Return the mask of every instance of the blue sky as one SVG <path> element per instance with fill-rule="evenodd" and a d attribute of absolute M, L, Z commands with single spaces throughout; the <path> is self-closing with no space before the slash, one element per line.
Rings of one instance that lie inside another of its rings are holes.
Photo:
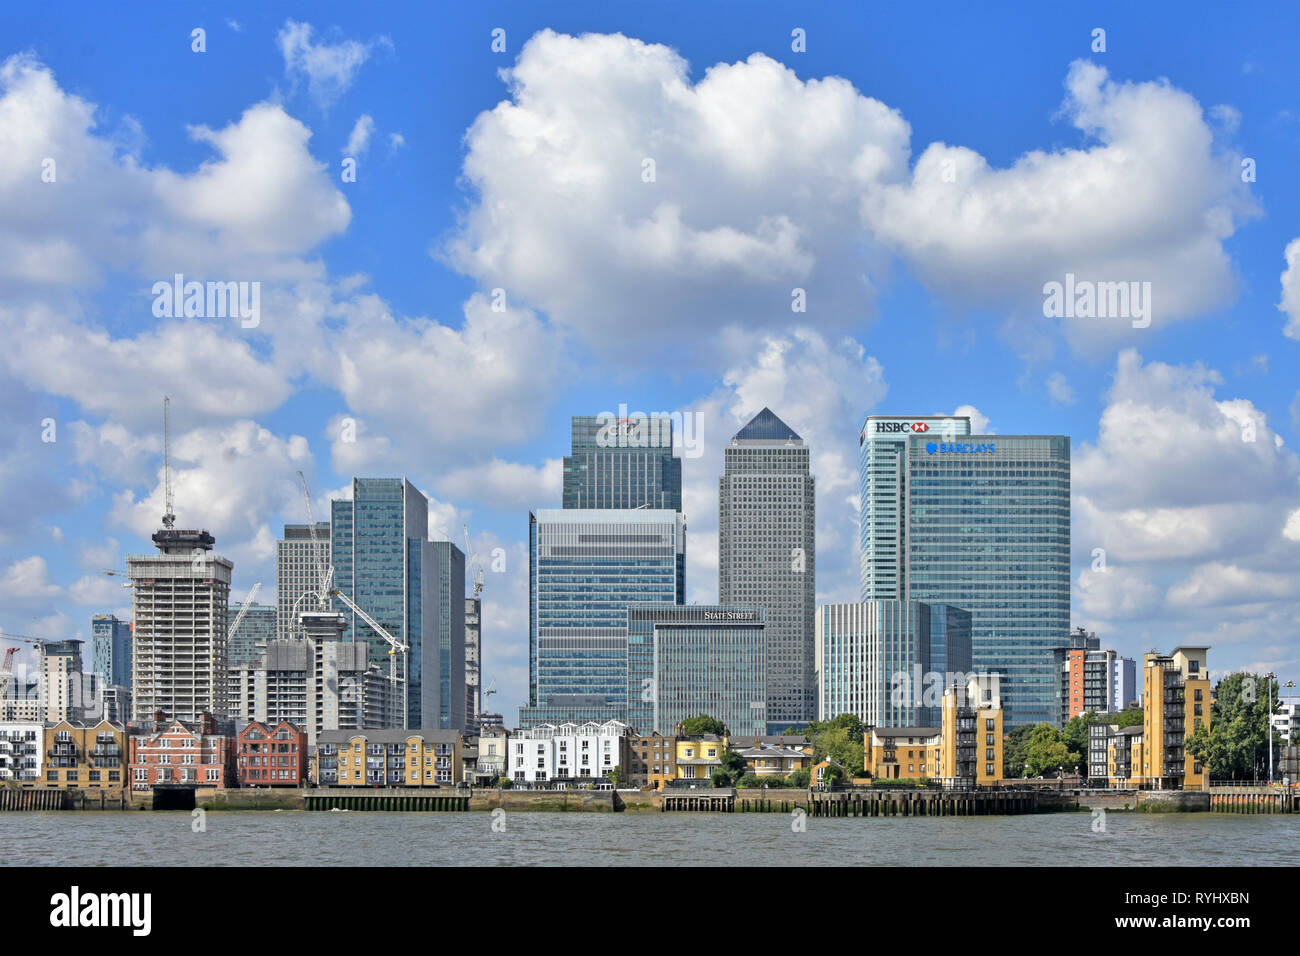
<path fill-rule="evenodd" d="M 260 3 L 117 11 L 86 3 L 0 13 L 0 323 L 9 346 L 1 360 L 0 628 L 9 633 L 86 637 L 92 613 L 128 610 L 127 593 L 99 572 L 142 550 L 161 510 L 159 403 L 172 395 L 179 523 L 209 527 L 236 567 L 236 593 L 274 586 L 274 541 L 283 522 L 303 520 L 294 471 L 305 470 L 321 503 L 357 474 L 406 474 L 434 499 L 435 526 L 458 541 L 467 520 L 479 550 L 505 549 L 505 569 L 486 580 L 485 669 L 509 710 L 526 688 L 526 511 L 556 504 L 570 415 L 617 408 L 694 413 L 704 431 L 702 454 L 685 462 L 690 598 L 716 594 L 716 480 L 726 437 L 768 404 L 812 444 L 819 491 L 819 600 L 856 597 L 856 432 L 865 413 L 969 413 L 996 433 L 1066 433 L 1074 439 L 1074 618 L 1129 655 L 1190 640 L 1211 643 L 1213 668 L 1255 667 L 1300 680 L 1295 638 L 1300 620 L 1300 263 L 1289 268 L 1285 250 L 1300 234 L 1300 101 L 1294 8 L 1252 8 L 1250 16 L 1166 5 L 984 11 L 957 4 L 858 12 L 821 4 L 509 4 L 442 9 Z M 260 323 L 154 317 L 151 285 L 173 276 L 262 283 Z M 1044 318 L 1042 286 L 1069 273 L 1097 281 L 1152 282 L 1153 320 Z M 790 311 L 792 289 L 805 289 L 807 312 Z M 340 178 L 347 156 L 356 160 L 356 182 Z"/>

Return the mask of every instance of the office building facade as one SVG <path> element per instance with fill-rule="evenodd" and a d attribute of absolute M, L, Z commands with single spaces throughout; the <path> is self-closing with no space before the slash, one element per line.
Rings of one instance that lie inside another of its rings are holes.
<path fill-rule="evenodd" d="M 680 722 L 705 713 L 723 722 L 731 733 L 763 735 L 766 728 L 766 639 L 763 608 L 703 605 L 632 604 L 628 606 L 628 723 L 642 733 L 672 734 Z"/>
<path fill-rule="evenodd" d="M 530 686 L 528 704 L 520 708 L 520 725 L 627 719 L 629 679 L 627 609 L 633 603 L 683 604 L 685 583 L 685 522 L 680 512 L 654 509 L 543 509 L 530 514 L 529 549 Z"/>
<path fill-rule="evenodd" d="M 815 619 L 815 666 L 818 719 L 828 720 L 843 714 L 856 714 L 867 726 L 888 727 L 936 726 L 939 722 L 943 692 L 955 676 L 964 681 L 972 669 L 971 614 L 961 608 L 910 601 L 883 600 L 820 606 Z"/>
<path fill-rule="evenodd" d="M 816 718 L 814 678 L 815 554 L 815 482 L 810 470 L 809 450 L 798 434 L 765 407 L 730 440 L 724 452 L 724 471 L 719 481 L 719 605 L 764 608 L 767 648 L 767 723 L 774 732 Z"/>
<path fill-rule="evenodd" d="M 456 545 L 448 541 L 434 541 L 427 549 L 430 577 L 434 591 L 419 594 L 419 602 L 424 614 L 433 616 L 433 629 L 437 637 L 438 659 L 437 667 L 438 683 L 436 689 L 425 682 L 423 712 L 429 716 L 424 723 L 437 728 L 464 731 L 467 721 L 465 555 Z"/>
<path fill-rule="evenodd" d="M 314 530 L 309 524 L 284 524 L 283 537 L 277 542 L 276 563 L 276 582 L 277 594 L 275 630 L 275 640 L 287 640 L 301 638 L 301 633 L 296 629 L 298 612 L 302 610 L 320 610 L 319 601 L 303 595 L 313 594 L 320 589 L 320 568 L 329 566 L 331 537 L 330 522 L 316 522 Z"/>
<path fill-rule="evenodd" d="M 672 420 L 666 416 L 603 416 L 574 416 L 571 421 L 572 451 L 563 461 L 563 508 L 567 510 L 646 508 L 656 510 L 681 511 L 681 460 L 673 455 Z"/>
<path fill-rule="evenodd" d="M 969 435 L 950 420 L 868 417 L 861 437 L 864 490 L 881 494 L 881 510 L 863 522 L 862 580 L 886 585 L 892 572 L 905 599 L 960 607 L 971 613 L 974 670 L 1001 673 L 1003 705 L 1007 727 L 1059 720 L 1059 675 L 1054 652 L 1068 644 L 1070 600 L 1070 439 L 1065 436 Z M 885 463 L 894 450 L 899 452 L 896 525 L 882 502 L 892 488 L 884 479 Z M 897 426 L 907 437 L 901 452 L 895 440 L 876 439 L 878 425 Z M 883 446 L 866 450 L 869 441 Z"/>

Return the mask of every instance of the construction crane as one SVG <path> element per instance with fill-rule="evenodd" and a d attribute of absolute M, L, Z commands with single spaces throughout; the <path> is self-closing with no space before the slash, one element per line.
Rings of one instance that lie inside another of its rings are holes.
<path fill-rule="evenodd" d="M 322 607 L 326 606 L 334 579 L 334 562 L 325 561 L 324 551 L 321 547 L 320 538 L 316 537 L 316 516 L 312 514 L 312 492 L 307 487 L 307 477 L 299 470 L 297 479 L 303 487 L 303 502 L 307 509 L 307 533 L 312 536 L 312 556 L 316 562 L 316 573 L 321 582 L 317 586 L 315 594 Z"/>
<path fill-rule="evenodd" d="M 12 673 L 12 659 L 18 651 L 18 647 L 11 647 L 5 651 L 3 663 L 0 667 L 0 699 L 8 697 L 13 678 Z"/>
<path fill-rule="evenodd" d="M 170 456 L 170 438 L 169 397 L 164 395 L 164 482 L 165 512 L 162 519 L 163 526 L 167 529 L 173 528 L 175 522 L 174 505 Z"/>
<path fill-rule="evenodd" d="M 403 728 L 409 727 L 409 701 L 407 691 L 407 654 L 410 647 L 395 638 L 391 634 L 345 594 L 334 588 L 328 595 L 336 598 L 360 617 L 369 627 L 390 644 L 390 678 L 395 693 L 399 682 L 402 686 L 402 700 Z M 397 677 L 396 664 L 399 654 L 402 660 L 401 677 Z"/>
<path fill-rule="evenodd" d="M 234 621 L 230 626 L 228 632 L 228 640 L 234 636 L 245 616 L 254 599 L 261 587 L 261 582 L 258 582 L 253 585 L 240 608 Z"/>
<path fill-rule="evenodd" d="M 470 565 L 472 574 L 475 600 L 481 598 L 484 583 L 482 566 L 477 554 L 473 549 L 467 524 L 463 524 L 466 544 L 466 558 Z"/>

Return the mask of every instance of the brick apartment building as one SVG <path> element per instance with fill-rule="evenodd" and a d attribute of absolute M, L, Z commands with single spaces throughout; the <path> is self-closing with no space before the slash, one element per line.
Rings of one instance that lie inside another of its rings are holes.
<path fill-rule="evenodd" d="M 201 714 L 199 721 L 167 720 L 161 713 L 155 714 L 155 730 L 151 733 L 133 736 L 130 741 L 129 770 L 132 790 L 150 790 L 157 784 L 192 784 L 200 788 L 220 789 L 235 786 L 235 738 L 227 733 L 219 732 L 216 722 L 210 714 Z"/>
<path fill-rule="evenodd" d="M 238 780 L 240 787 L 302 786 L 307 774 L 307 736 L 304 730 L 286 719 L 274 725 L 251 721 L 239 734 L 237 740 L 237 760 Z"/>

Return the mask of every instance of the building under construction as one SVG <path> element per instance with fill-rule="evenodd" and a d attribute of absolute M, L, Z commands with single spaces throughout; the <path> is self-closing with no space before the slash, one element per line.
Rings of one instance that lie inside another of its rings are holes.
<path fill-rule="evenodd" d="M 156 555 L 127 555 L 127 571 L 133 587 L 133 651 L 132 716 L 137 723 L 148 723 L 159 710 L 172 719 L 197 720 L 204 711 L 221 719 L 227 717 L 227 649 L 228 609 L 233 563 L 213 552 L 215 540 L 208 531 L 182 530 L 165 527 L 151 536 L 160 553 Z"/>
<path fill-rule="evenodd" d="M 363 641 L 346 641 L 341 638 L 347 623 L 343 614 L 331 611 L 307 611 L 299 614 L 301 639 L 269 642 L 258 660 L 250 665 L 229 669 L 230 714 L 238 720 L 271 723 L 287 720 L 306 731 L 309 745 L 315 745 L 317 735 L 325 731 L 395 727 L 394 707 L 399 690 L 377 666 L 368 662 L 368 645 Z"/>

